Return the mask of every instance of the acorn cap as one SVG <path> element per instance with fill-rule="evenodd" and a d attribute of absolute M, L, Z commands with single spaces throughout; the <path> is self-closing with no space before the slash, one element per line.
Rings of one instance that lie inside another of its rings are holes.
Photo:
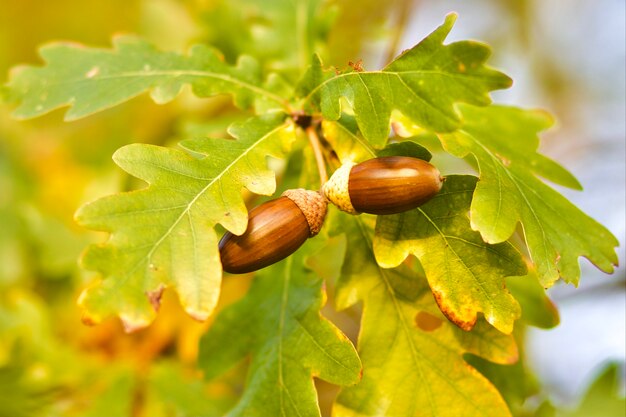
<path fill-rule="evenodd" d="M 287 197 L 297 205 L 304 215 L 309 226 L 310 233 L 310 237 L 317 235 L 321 229 L 324 221 L 327 209 L 327 203 L 325 198 L 318 192 L 300 188 L 298 189 L 290 189 L 282 193 L 282 196 Z"/>
<path fill-rule="evenodd" d="M 350 173 L 352 169 L 356 164 L 351 161 L 346 161 L 341 167 L 336 170 L 328 181 L 324 185 L 322 190 L 327 199 L 331 201 L 336 206 L 341 210 L 353 214 L 358 214 L 352 204 L 349 193 L 349 183 Z"/>

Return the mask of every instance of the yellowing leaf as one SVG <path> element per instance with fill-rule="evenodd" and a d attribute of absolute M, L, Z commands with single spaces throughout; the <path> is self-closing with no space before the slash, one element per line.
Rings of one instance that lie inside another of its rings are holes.
<path fill-rule="evenodd" d="M 514 321 L 521 315 L 519 304 L 506 289 L 504 282 L 505 276 L 517 276 L 526 274 L 526 267 L 518 251 L 510 244 L 489 245 L 481 239 L 480 234 L 470 230 L 468 212 L 477 178 L 470 176 L 448 176 L 440 193 L 426 204 L 413 210 L 398 214 L 378 217 L 374 246 L 377 262 L 384 267 L 396 267 L 411 253 L 419 259 L 434 295 L 442 311 L 452 321 L 465 330 L 471 329 L 476 322 L 478 312 L 484 313 L 486 320 L 500 330 L 508 334 L 512 332 Z"/>
<path fill-rule="evenodd" d="M 7 100 L 20 103 L 13 115 L 18 118 L 32 118 L 64 106 L 71 106 L 66 115 L 66 120 L 74 120 L 116 105 L 147 91 L 157 103 L 165 103 L 175 98 L 185 84 L 190 84 L 195 94 L 201 98 L 226 93 L 233 94 L 236 106 L 249 108 L 257 97 L 272 101 L 282 108 L 286 108 L 286 100 L 262 86 L 260 69 L 254 58 L 242 57 L 235 68 L 227 65 L 217 51 L 202 45 L 193 46 L 188 56 L 158 50 L 146 41 L 130 36 L 120 36 L 113 39 L 114 49 L 93 48 L 71 43 L 52 43 L 41 48 L 40 53 L 45 62 L 43 67 L 24 66 L 15 68 L 8 84 Z"/>
<path fill-rule="evenodd" d="M 460 118 L 454 108 L 455 102 L 465 102 L 478 105 L 490 104 L 489 91 L 510 87 L 511 81 L 507 76 L 484 65 L 490 53 L 488 46 L 472 41 L 461 41 L 446 45 L 442 45 L 456 19 L 456 14 L 449 14 L 443 24 L 417 45 L 405 52 L 380 71 L 363 71 L 359 69 L 337 74 L 333 71 L 324 72 L 320 59 L 316 57 L 310 69 L 301 82 L 299 88 L 305 107 L 319 109 L 327 120 L 337 120 L 341 115 L 340 98 L 345 97 L 353 108 L 359 128 L 365 138 L 378 148 L 384 146 L 388 137 L 391 112 L 396 109 L 424 128 L 439 132 L 452 131 L 460 125 Z"/>
<path fill-rule="evenodd" d="M 217 245 L 217 239 L 213 226 L 219 223 L 237 235 L 243 233 L 247 225 L 247 211 L 241 196 L 242 186 L 255 193 L 270 195 L 275 191 L 274 173 L 266 168 L 265 156 L 282 157 L 293 138 L 293 130 L 284 120 L 284 115 L 272 115 L 251 119 L 230 129 L 236 140 L 200 139 L 185 142 L 183 146 L 200 159 L 182 151 L 149 145 L 134 144 L 121 148 L 114 156 L 116 163 L 125 170 L 150 184 L 149 188 L 106 197 L 84 206 L 75 215 L 80 224 L 92 229 L 111 233 L 106 243 L 89 247 L 82 259 L 83 267 L 102 273 L 104 280 L 83 292 L 79 300 L 86 322 L 98 322 L 107 315 L 118 314 L 129 331 L 146 326 L 152 321 L 159 306 L 161 292 L 168 287 L 175 289 L 185 310 L 195 319 L 204 320 L 210 315 L 217 302 L 222 274 Z"/>
<path fill-rule="evenodd" d="M 320 415 L 313 380 L 314 376 L 335 384 L 345 385 L 354 384 L 359 380 L 361 367 L 359 359 L 352 344 L 335 326 L 320 315 L 320 310 L 326 300 L 322 288 L 323 281 L 304 266 L 304 258 L 320 242 L 312 239 L 295 254 L 283 261 L 259 272 L 245 298 L 222 311 L 201 342 L 200 353 L 200 363 L 207 377 L 211 378 L 224 372 L 250 353 L 252 358 L 245 389 L 239 403 L 230 411 L 229 416 L 261 417 L 270 416 L 309 416 L 316 417 Z"/>
<path fill-rule="evenodd" d="M 464 361 L 462 355 L 469 352 L 498 363 L 511 363 L 517 360 L 517 350 L 512 337 L 504 335 L 484 323 L 480 323 L 470 332 L 462 331 L 450 323 L 441 315 L 423 278 L 405 266 L 397 269 L 382 269 L 375 263 L 372 251 L 372 217 L 364 215 L 356 217 L 342 214 L 337 220 L 348 239 L 348 248 L 341 279 L 337 284 L 337 301 L 341 309 L 360 300 L 364 301 L 358 349 L 363 365 L 363 380 L 355 386 L 343 389 L 338 398 L 334 411 L 335 417 L 356 416 L 489 417 L 505 417 L 510 415 L 506 405 L 493 385 Z"/>
<path fill-rule="evenodd" d="M 422 207 L 403 213 L 378 217 L 375 237 L 373 242 L 378 264 L 386 268 L 397 267 L 410 254 L 416 255 L 421 262 L 437 302 L 447 317 L 462 328 L 470 329 L 476 321 L 478 312 L 484 312 L 489 322 L 505 333 L 511 333 L 514 321 L 521 315 L 519 305 L 504 286 L 504 277 L 512 275 L 522 275 L 526 273 L 526 267 L 518 252 L 509 244 L 489 245 L 482 241 L 479 234 L 471 230 L 467 213 L 476 181 L 472 176 L 450 176 L 444 184 L 443 190 L 432 200 Z M 341 159 L 359 161 L 371 158 L 376 155 L 358 136 L 350 118 L 343 117 L 340 122 L 324 122 L 325 135 Z M 430 159 L 430 155 L 420 151 L 421 147 L 410 141 L 391 145 L 378 155 L 395 154 L 410 151 L 423 159 Z"/>
<path fill-rule="evenodd" d="M 553 161 L 535 152 L 539 142 L 537 133 L 551 125 L 551 120 L 545 113 L 502 106 L 491 106 L 483 108 L 461 105 L 464 122 L 460 130 L 450 134 L 441 134 L 440 138 L 446 150 L 459 157 L 463 157 L 471 153 L 476 157 L 480 170 L 480 178 L 473 197 L 471 208 L 471 227 L 480 232 L 484 240 L 490 243 L 498 243 L 507 240 L 515 230 L 517 223 L 521 221 L 531 257 L 536 266 L 540 281 L 544 287 L 550 287 L 560 276 L 567 282 L 578 284 L 580 272 L 578 257 L 583 255 L 604 272 L 612 272 L 618 260 L 614 248 L 618 243 L 617 239 L 604 227 L 586 215 L 561 195 L 541 181 L 537 175 L 559 184 L 578 189 L 579 184 L 571 174 Z"/>

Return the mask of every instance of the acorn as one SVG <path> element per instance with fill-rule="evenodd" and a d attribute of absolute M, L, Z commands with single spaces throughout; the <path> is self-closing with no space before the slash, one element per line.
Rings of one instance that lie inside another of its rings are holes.
<path fill-rule="evenodd" d="M 438 169 L 426 161 L 416 158 L 400 156 L 378 157 L 358 164 L 349 161 L 337 169 L 323 188 L 324 195 L 341 210 L 353 214 L 366 213 L 382 215 L 395 214 L 413 209 L 425 203 L 439 192 L 443 184 L 443 180 Z"/>
<path fill-rule="evenodd" d="M 242 235 L 238 236 L 228 232 L 223 236 L 219 243 L 219 248 L 224 271 L 235 274 L 240 274 L 254 271 L 275 263 L 287 257 L 296 251 L 308 238 L 318 234 L 323 224 L 327 207 L 327 201 L 319 192 L 302 189 L 292 189 L 284 192 L 280 198 L 263 203 L 250 211 L 247 229 Z"/>

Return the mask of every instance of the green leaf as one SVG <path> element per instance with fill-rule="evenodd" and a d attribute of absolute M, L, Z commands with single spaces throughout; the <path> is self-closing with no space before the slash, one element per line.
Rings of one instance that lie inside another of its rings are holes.
<path fill-rule="evenodd" d="M 431 161 L 432 155 L 427 149 L 413 141 L 407 139 L 402 142 L 389 144 L 389 145 L 377 153 L 377 157 L 396 156 L 406 156 L 421 159 L 427 161 Z"/>
<path fill-rule="evenodd" d="M 220 395 L 211 394 L 209 386 L 197 376 L 190 372 L 178 363 L 167 361 L 162 361 L 151 366 L 148 377 L 143 416 L 150 417 L 183 416 L 193 417 L 198 416 L 222 416 L 234 400 L 225 389 L 220 390 Z"/>
<path fill-rule="evenodd" d="M 241 195 L 242 186 L 257 194 L 271 195 L 275 189 L 274 172 L 266 168 L 266 155 L 282 157 L 294 137 L 292 127 L 284 121 L 284 114 L 253 118 L 231 127 L 231 134 L 238 140 L 198 139 L 182 143 L 194 156 L 183 151 L 142 144 L 129 145 L 118 150 L 114 156 L 116 163 L 127 172 L 147 182 L 150 186 L 141 190 L 105 197 L 82 207 L 76 214 L 77 222 L 90 229 L 110 232 L 110 238 L 106 243 L 89 247 L 82 259 L 84 268 L 100 272 L 106 279 L 82 293 L 78 303 L 83 307 L 85 321 L 98 322 L 108 315 L 118 314 L 129 331 L 147 326 L 155 317 L 162 291 L 169 286 L 175 289 L 187 313 L 199 320 L 204 320 L 210 315 L 217 301 L 221 282 L 221 269 L 214 226 L 219 223 L 235 234 L 243 233 L 247 225 L 247 211 Z"/>
<path fill-rule="evenodd" d="M 49 408 L 54 399 L 54 391 L 49 387 L 40 387 L 34 379 L 29 373 L 28 367 L 21 363 L 19 364 L 10 364 L 7 366 L 0 365 L 0 417 L 28 417 L 49 415 Z"/>
<path fill-rule="evenodd" d="M 484 240 L 490 243 L 498 243 L 507 240 L 514 232 L 518 222 L 521 222 L 531 257 L 536 266 L 541 284 L 548 288 L 561 276 L 566 282 L 578 284 L 580 272 L 578 257 L 583 255 L 604 272 L 612 272 L 618 258 L 613 248 L 618 245 L 617 239 L 604 227 L 586 215 L 553 189 L 540 180 L 540 176 L 558 184 L 574 188 L 581 188 L 573 176 L 558 164 L 536 152 L 539 141 L 537 134 L 551 125 L 551 119 L 544 112 L 524 110 L 505 106 L 491 106 L 482 108 L 459 104 L 464 121 L 462 128 L 457 132 L 439 135 L 446 150 L 458 157 L 464 157 L 471 153 L 476 157 L 480 170 L 480 178 L 471 205 L 471 227 L 480 232 Z"/>
<path fill-rule="evenodd" d="M 229 0 L 215 0 L 202 16 L 206 23 L 207 41 L 219 48 L 231 59 L 243 53 L 254 56 L 274 69 L 284 71 L 299 68 L 303 71 L 309 63 L 313 49 L 324 45 L 322 28 L 330 24 L 331 15 L 321 0 L 274 0 L 270 1 L 256 0 L 239 0 L 234 2 Z"/>
<path fill-rule="evenodd" d="M 99 372 L 99 377 L 91 387 L 91 395 L 94 391 L 98 392 L 87 403 L 86 409 L 81 410 L 80 415 L 86 417 L 101 417 L 107 415 L 124 416 L 131 415 L 134 404 L 134 396 L 138 389 L 138 382 L 132 368 L 119 365 L 115 367 L 109 365 L 109 369 L 104 372 Z"/>
<path fill-rule="evenodd" d="M 335 221 L 336 229 L 345 233 L 348 240 L 347 256 L 336 288 L 338 308 L 344 308 L 362 299 L 363 305 L 358 349 L 363 365 L 363 379 L 358 385 L 341 390 L 333 415 L 338 417 L 351 416 L 411 416 L 418 415 L 426 417 L 505 417 L 510 415 L 506 405 L 493 385 L 463 360 L 463 354 L 469 352 L 498 363 L 514 363 L 517 358 L 516 346 L 511 336 L 504 335 L 482 321 L 470 332 L 463 331 L 447 321 L 437 308 L 424 278 L 404 266 L 396 269 L 382 269 L 376 264 L 372 250 L 373 217 L 367 215 L 351 216 L 341 213 Z"/>
<path fill-rule="evenodd" d="M 513 415 L 519 417 L 526 417 L 535 416 L 538 402 L 543 399 L 540 385 L 537 379 L 528 367 L 525 353 L 523 349 L 525 342 L 524 338 L 526 327 L 517 325 L 513 335 L 519 348 L 520 346 L 519 358 L 516 363 L 503 365 L 494 363 L 473 355 L 466 355 L 466 360 L 482 374 L 490 380 L 495 386 L 506 402 Z"/>
<path fill-rule="evenodd" d="M 626 399 L 622 395 L 618 394 L 619 386 L 619 377 L 620 365 L 616 363 L 610 363 L 602 371 L 590 386 L 584 396 L 582 401 L 576 410 L 571 411 L 563 410 L 558 410 L 557 417 L 619 417 L 623 416 L 626 409 Z"/>
<path fill-rule="evenodd" d="M 342 162 L 350 161 L 353 162 L 359 162 L 376 157 L 393 156 L 408 156 L 421 159 L 429 162 L 432 156 L 427 149 L 409 139 L 402 142 L 389 144 L 384 148 L 377 152 L 370 147 L 359 134 L 355 119 L 351 115 L 343 114 L 340 120 L 336 121 L 322 121 L 322 127 L 325 139 L 332 145 L 333 150 Z"/>
<path fill-rule="evenodd" d="M 477 313 L 482 312 L 488 322 L 504 333 L 511 333 L 514 322 L 521 314 L 519 305 L 504 285 L 504 277 L 526 274 L 526 266 L 518 251 L 510 244 L 489 245 L 481 239 L 480 234 L 471 230 L 467 214 L 476 182 L 475 176 L 447 176 L 442 190 L 426 204 L 413 210 L 398 214 L 378 217 L 374 242 L 374 251 L 379 265 L 387 268 L 399 266 L 411 253 L 419 259 L 439 307 L 450 320 L 465 330 L 471 329 L 477 321 Z"/>
<path fill-rule="evenodd" d="M 474 41 L 461 41 L 442 45 L 456 19 L 456 14 L 449 14 L 443 24 L 416 46 L 402 54 L 381 71 L 361 71 L 353 70 L 338 74 L 333 71 L 324 72 L 319 57 L 315 57 L 312 65 L 301 82 L 298 90 L 305 107 L 311 110 L 320 110 L 327 120 L 338 120 L 341 114 L 340 98 L 346 98 L 354 111 L 358 125 L 364 136 L 376 148 L 383 148 L 389 134 L 391 110 L 398 110 L 424 128 L 439 132 L 454 131 L 460 124 L 460 118 L 454 108 L 456 102 L 465 102 L 478 105 L 490 104 L 489 91 L 510 87 L 511 81 L 507 76 L 484 65 L 490 53 L 488 46 Z"/>
<path fill-rule="evenodd" d="M 547 295 L 544 289 L 539 283 L 537 277 L 536 272 L 531 270 L 528 275 L 517 277 L 508 277 L 506 281 L 507 288 L 510 290 L 514 297 L 520 304 L 522 312 L 521 319 L 528 324 L 543 329 L 549 329 L 557 326 L 561 320 L 557 308 Z"/>
<path fill-rule="evenodd" d="M 333 151 L 336 153 L 342 163 L 348 161 L 359 162 L 376 157 L 376 154 L 362 137 L 357 134 L 358 130 L 355 119 L 349 116 L 343 115 L 339 121 L 322 121 L 322 129 L 324 137 L 332 146 Z"/>
<path fill-rule="evenodd" d="M 10 101 L 21 102 L 12 115 L 22 119 L 35 117 L 65 106 L 71 106 L 65 115 L 65 120 L 74 120 L 114 106 L 147 91 L 157 103 L 165 103 L 175 98 L 185 84 L 190 84 L 194 93 L 201 98 L 226 93 L 233 94 L 236 106 L 243 108 L 249 108 L 257 97 L 270 100 L 282 107 L 286 106 L 286 100 L 262 86 L 260 68 L 253 58 L 242 56 L 236 67 L 227 66 L 217 51 L 202 45 L 192 47 L 188 56 L 169 52 L 162 52 L 140 38 L 129 36 L 121 36 L 113 39 L 114 49 L 93 48 L 71 43 L 52 43 L 41 48 L 40 53 L 45 62 L 43 67 L 24 66 L 15 68 L 8 84 Z"/>
<path fill-rule="evenodd" d="M 295 254 L 283 261 L 259 272 L 245 298 L 221 312 L 217 317 L 214 324 L 202 338 L 200 348 L 200 363 L 207 377 L 211 378 L 222 373 L 244 358 L 249 353 L 252 357 L 245 390 L 239 402 L 228 416 L 320 416 L 313 376 L 340 385 L 354 384 L 359 380 L 361 367 L 356 351 L 350 342 L 335 326 L 320 315 L 320 310 L 325 302 L 325 295 L 322 289 L 323 281 L 304 266 L 304 259 L 320 242 L 319 237 L 308 242 Z"/>

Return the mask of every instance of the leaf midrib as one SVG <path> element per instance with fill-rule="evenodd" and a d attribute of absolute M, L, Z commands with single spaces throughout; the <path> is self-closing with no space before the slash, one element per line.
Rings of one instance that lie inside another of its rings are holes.
<path fill-rule="evenodd" d="M 319 84 L 304 97 L 303 102 L 304 104 L 308 103 L 321 88 L 327 84 L 345 77 L 349 77 L 360 76 L 370 74 L 375 74 L 396 75 L 401 79 L 403 75 L 425 74 L 440 75 L 455 78 L 465 78 L 481 80 L 487 80 L 492 78 L 486 75 L 482 76 L 477 74 L 463 73 L 450 73 L 437 70 L 420 70 L 396 71 L 376 70 L 378 71 L 363 71 L 365 72 L 358 71 L 350 72 L 337 75 L 325 80 Z"/>
<path fill-rule="evenodd" d="M 196 195 L 188 204 L 183 206 L 185 208 L 178 217 L 163 235 L 158 240 L 152 247 L 150 251 L 143 257 L 140 258 L 126 274 L 122 275 L 123 279 L 116 280 L 116 288 L 123 284 L 132 276 L 139 266 L 145 263 L 149 263 L 154 253 L 166 238 L 167 238 L 180 222 L 183 217 L 187 214 L 198 199 L 213 185 L 222 178 L 229 169 L 239 161 L 260 143 L 273 135 L 280 130 L 285 127 L 286 123 L 282 123 L 262 136 L 249 147 L 241 154 L 225 167 L 218 176 L 217 176 L 202 189 Z"/>
<path fill-rule="evenodd" d="M 47 83 L 45 87 L 52 87 L 93 82 L 98 81 L 106 81 L 134 77 L 138 78 L 159 77 L 169 76 L 174 77 L 189 76 L 193 77 L 212 78 L 222 80 L 249 90 L 255 93 L 266 97 L 278 103 L 286 109 L 286 100 L 283 98 L 267 90 L 231 76 L 208 71 L 194 70 L 150 70 L 148 71 L 128 71 L 119 73 L 112 75 L 108 75 L 96 76 L 92 78 L 88 78 L 72 79 L 63 81 Z M 228 95 L 228 92 L 223 93 Z"/>

